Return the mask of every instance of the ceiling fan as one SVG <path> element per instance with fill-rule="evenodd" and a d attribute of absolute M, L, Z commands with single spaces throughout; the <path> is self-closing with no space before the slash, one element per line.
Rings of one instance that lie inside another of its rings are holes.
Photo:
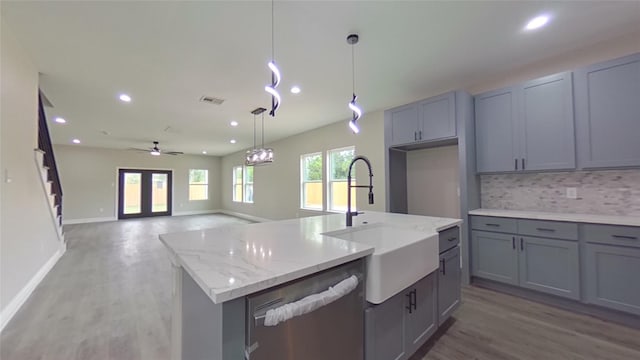
<path fill-rule="evenodd" d="M 153 147 L 147 148 L 148 149 L 134 148 L 129 148 L 129 150 L 139 151 L 151 153 L 149 154 L 151 155 L 157 156 L 162 155 L 182 155 L 183 153 L 184 152 L 174 151 L 163 151 L 158 147 L 159 143 L 158 141 L 153 141 Z"/>

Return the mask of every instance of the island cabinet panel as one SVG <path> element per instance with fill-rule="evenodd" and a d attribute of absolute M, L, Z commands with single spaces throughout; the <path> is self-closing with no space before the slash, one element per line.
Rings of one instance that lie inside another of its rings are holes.
<path fill-rule="evenodd" d="M 381 304 L 366 309 L 365 314 L 365 359 L 370 360 L 394 360 L 405 359 L 408 355 L 406 349 L 407 342 L 405 336 L 405 315 L 406 307 L 405 292 L 401 292 Z"/>
<path fill-rule="evenodd" d="M 518 259 L 516 245 L 516 239 L 515 235 L 488 232 L 482 231 L 472 231 L 472 275 L 517 286 L 519 281 L 518 274 Z"/>
<path fill-rule="evenodd" d="M 519 259 L 519 286 L 543 292 L 578 300 L 580 300 L 578 242 L 570 241 L 530 237 L 519 237 L 520 254 Z"/>
<path fill-rule="evenodd" d="M 476 151 L 477 171 L 483 173 L 518 171 L 518 150 L 514 141 L 515 125 L 516 98 L 514 89 L 510 87 L 475 96 Z"/>
<path fill-rule="evenodd" d="M 457 246 L 440 255 L 440 266 L 438 276 L 438 287 L 437 291 L 438 297 L 437 305 L 438 311 L 438 326 L 442 325 L 460 305 L 461 297 L 461 278 L 460 255 L 460 248 Z"/>
<path fill-rule="evenodd" d="M 578 154 L 578 165 L 582 168 L 588 168 L 640 166 L 640 142 L 638 136 L 640 129 L 640 53 L 591 66 L 576 71 L 574 79 L 576 95 L 575 99 Z"/>
<path fill-rule="evenodd" d="M 434 334 L 438 327 L 437 318 L 437 291 L 436 280 L 437 274 L 434 272 L 408 287 L 383 303 L 371 306 L 365 310 L 365 360 L 407 360 Z"/>
<path fill-rule="evenodd" d="M 388 111 L 388 115 L 390 119 L 392 133 L 390 146 L 412 143 L 418 141 L 418 130 L 419 126 L 418 121 L 418 108 L 416 103 L 403 106 Z"/>
<path fill-rule="evenodd" d="M 418 117 L 419 121 L 418 136 L 418 140 L 423 141 L 437 140 L 439 139 L 452 138 L 456 136 L 455 105 L 455 92 L 449 93 L 422 101 L 418 105 Z"/>

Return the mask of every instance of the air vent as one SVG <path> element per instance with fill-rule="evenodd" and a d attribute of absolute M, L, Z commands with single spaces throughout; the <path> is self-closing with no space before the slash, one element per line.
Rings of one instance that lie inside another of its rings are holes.
<path fill-rule="evenodd" d="M 215 105 L 221 105 L 225 100 L 223 99 L 210 96 L 202 96 L 200 99 L 201 102 L 203 102 Z"/>

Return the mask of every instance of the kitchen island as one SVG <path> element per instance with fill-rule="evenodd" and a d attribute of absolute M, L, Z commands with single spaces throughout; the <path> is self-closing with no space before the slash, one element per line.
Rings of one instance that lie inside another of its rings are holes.
<path fill-rule="evenodd" d="M 358 242 L 357 236 L 353 241 L 343 239 L 345 233 L 381 225 L 423 233 L 425 238 L 437 236 L 438 232 L 460 224 L 461 220 L 374 212 L 368 212 L 359 216 L 350 229 L 346 227 L 344 214 L 339 214 L 287 220 L 161 235 L 160 238 L 169 251 L 174 270 L 172 329 L 172 359 L 197 358 L 206 352 L 207 359 L 243 359 L 254 349 L 245 342 L 247 318 L 247 296 L 257 293 L 346 264 L 356 262 L 373 254 L 380 245 Z M 432 257 L 438 258 L 438 243 L 436 238 Z M 403 239 L 391 239 L 384 240 L 393 243 Z M 206 344 L 200 344 L 203 339 L 207 339 Z M 365 282 L 365 277 L 361 277 L 360 282 Z M 200 323 L 191 327 L 194 321 Z"/>

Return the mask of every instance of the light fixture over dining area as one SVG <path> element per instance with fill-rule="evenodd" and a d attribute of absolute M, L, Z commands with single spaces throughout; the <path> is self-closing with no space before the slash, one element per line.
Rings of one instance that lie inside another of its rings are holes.
<path fill-rule="evenodd" d="M 254 144 L 252 149 L 247 151 L 246 154 L 245 165 L 250 166 L 263 165 L 268 164 L 273 162 L 274 158 L 274 152 L 272 148 L 264 148 L 264 113 L 267 109 L 259 107 L 250 112 L 253 114 L 254 122 Z M 256 143 L 256 116 L 260 114 L 262 123 L 261 132 L 262 142 L 260 148 L 257 148 Z"/>

